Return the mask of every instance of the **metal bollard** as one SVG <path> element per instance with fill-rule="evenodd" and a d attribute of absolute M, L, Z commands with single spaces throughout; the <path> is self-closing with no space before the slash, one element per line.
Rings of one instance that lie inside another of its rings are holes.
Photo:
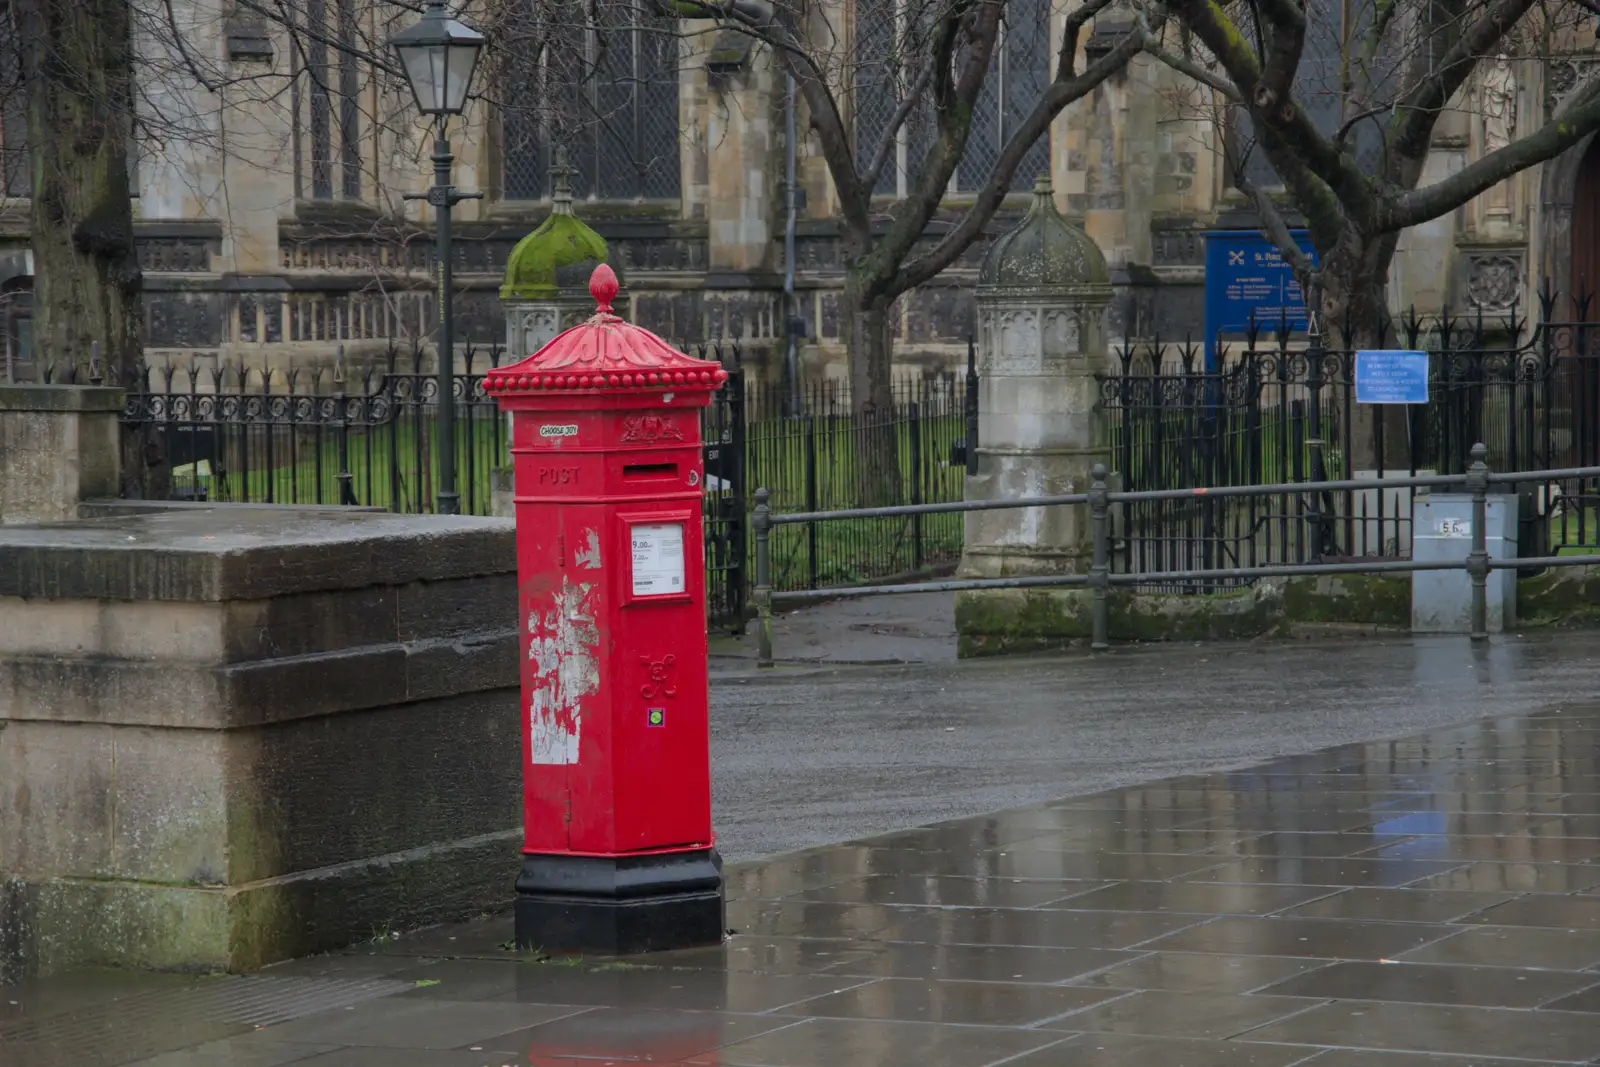
<path fill-rule="evenodd" d="M 1109 550 L 1107 470 L 1104 464 L 1096 463 L 1092 470 L 1093 482 L 1088 493 L 1091 515 L 1092 557 L 1088 581 L 1093 592 L 1092 607 L 1092 632 L 1091 649 L 1095 651 L 1109 650 L 1107 592 L 1109 584 Z"/>
<path fill-rule="evenodd" d="M 769 668 L 774 667 L 770 577 L 770 532 L 771 528 L 770 491 L 765 488 L 758 488 L 755 495 L 756 505 L 751 516 L 755 540 L 755 577 L 754 596 L 757 609 L 758 667 Z"/>
<path fill-rule="evenodd" d="M 1466 473 L 1466 483 L 1472 495 L 1472 546 L 1468 556 L 1466 569 L 1471 578 L 1471 641 L 1479 642 L 1488 640 L 1487 621 L 1487 579 L 1489 572 L 1489 558 L 1487 550 L 1487 500 L 1490 472 L 1487 462 L 1488 450 L 1482 442 L 1472 446 L 1470 454 L 1472 461 Z"/>

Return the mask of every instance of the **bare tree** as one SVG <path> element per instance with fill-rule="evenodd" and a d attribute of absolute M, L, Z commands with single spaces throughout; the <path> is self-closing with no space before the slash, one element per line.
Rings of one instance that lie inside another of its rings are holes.
<path fill-rule="evenodd" d="M 498 138 L 536 139 L 540 150 L 628 136 L 623 98 L 668 110 L 667 137 L 676 138 L 676 77 L 684 39 L 732 32 L 773 52 L 797 85 L 804 116 L 833 181 L 843 233 L 845 331 L 855 404 L 890 411 L 890 315 L 897 298 L 940 274 L 978 240 L 999 207 L 1041 161 L 1036 148 L 1056 116 L 1125 65 L 1144 43 L 1148 29 L 1136 11 L 1118 15 L 1125 31 L 1111 51 L 1078 70 L 1082 30 L 1115 0 L 1087 0 L 1067 13 L 1052 12 L 1052 0 L 857 0 L 832 6 L 756 0 L 679 0 L 659 9 L 642 0 L 468 0 L 461 15 L 490 34 L 478 104 Z M 213 217 L 226 218 L 227 166 L 294 166 L 299 196 L 300 153 L 310 145 L 309 181 L 338 199 L 352 190 L 376 218 L 342 215 L 336 227 L 388 232 L 404 213 L 397 177 L 425 158 L 428 143 L 384 42 L 413 11 L 377 0 L 235 0 L 218 6 L 160 0 L 14 0 L 27 57 L 21 82 L 30 103 L 36 246 L 48 252 L 38 261 L 37 336 L 58 361 L 84 358 L 94 340 L 111 365 L 130 370 L 140 353 L 140 282 L 130 207 L 128 152 L 136 139 L 157 149 L 150 163 L 180 181 L 172 155 L 202 145 L 224 175 L 182 193 Z M 676 144 L 634 146 L 640 196 L 654 196 L 652 181 L 676 188 Z M 217 38 L 257 32 L 276 43 L 261 63 L 228 60 Z M 1007 79 L 1003 102 L 998 84 L 1008 56 L 1025 45 L 1039 58 L 1036 82 Z M 523 176 L 517 199 L 542 200 L 543 175 Z M 289 129 L 274 146 L 267 133 L 240 135 L 243 127 Z M 977 120 L 985 106 L 1003 121 Z"/>
<path fill-rule="evenodd" d="M 1127 13 L 1124 35 L 1109 52 L 1078 70 L 1081 31 L 1113 1 L 1087 0 L 1064 15 L 1060 36 L 1054 40 L 1050 5 L 1007 0 L 895 0 L 836 5 L 760 0 L 698 0 L 674 5 L 771 47 L 797 86 L 807 124 L 826 164 L 837 199 L 845 257 L 844 313 L 853 402 L 859 410 L 891 411 L 891 312 L 897 298 L 938 276 L 978 240 L 1014 185 L 1018 172 L 1058 114 L 1125 66 L 1144 44 L 1146 28 L 1138 13 Z M 980 101 L 995 94 L 1000 47 L 1007 34 L 1041 50 L 1045 73 L 1021 100 L 1013 94 L 1011 121 L 1002 127 L 988 171 L 973 181 L 973 140 Z M 959 167 L 965 198 L 953 223 L 935 236 L 929 230 L 944 207 Z M 894 470 L 867 470 L 863 488 L 871 499 L 896 480 Z M 894 464 L 893 448 L 873 447 L 872 454 Z M 861 42 L 876 36 L 881 46 L 863 50 Z"/>
<path fill-rule="evenodd" d="M 1600 77 L 1579 87 L 1552 118 L 1523 133 L 1515 113 L 1515 86 L 1508 83 L 1511 58 L 1536 52 L 1595 13 L 1585 5 L 1520 0 L 1330 0 L 1167 0 L 1165 7 L 1181 31 L 1147 43 L 1146 50 L 1210 89 L 1225 115 L 1227 162 L 1235 186 L 1252 200 L 1264 231 L 1294 268 L 1311 307 L 1320 309 L 1328 329 L 1347 347 L 1371 346 L 1383 337 L 1391 320 L 1385 289 L 1400 235 L 1406 229 L 1454 211 L 1519 172 L 1549 160 L 1600 128 Z M 1482 123 L 1481 155 L 1461 169 L 1426 185 L 1422 181 L 1437 127 L 1447 116 L 1465 111 Z M 1315 265 L 1293 240 L 1285 207 L 1299 214 L 1317 254 Z M 1265 187 L 1274 179 L 1282 185 L 1281 201 Z"/>

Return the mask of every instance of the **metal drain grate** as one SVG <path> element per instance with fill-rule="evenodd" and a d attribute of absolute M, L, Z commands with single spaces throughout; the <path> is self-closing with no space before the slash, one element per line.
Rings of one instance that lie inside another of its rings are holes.
<path fill-rule="evenodd" d="M 114 1067 L 184 1047 L 392 995 L 413 987 L 408 983 L 383 979 L 353 979 L 244 976 L 197 980 L 193 985 L 142 992 L 45 1019 L 17 1019 L 0 1024 L 0 1063 L 42 1067 Z"/>

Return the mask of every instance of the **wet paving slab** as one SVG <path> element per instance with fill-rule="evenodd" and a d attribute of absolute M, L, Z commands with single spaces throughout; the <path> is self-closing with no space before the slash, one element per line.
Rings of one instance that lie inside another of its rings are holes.
<path fill-rule="evenodd" d="M 549 958 L 512 949 L 505 917 L 423 931 L 238 978 L 84 974 L 0 989 L 0 1064 L 36 1067 L 593 1067 L 602 1063 L 748 1067 L 1454 1067 L 1600 1063 L 1600 709 L 1575 706 L 1439 729 L 1416 737 L 1288 757 L 1234 772 L 1192 775 L 729 866 L 730 936 L 723 945 L 624 959 Z"/>

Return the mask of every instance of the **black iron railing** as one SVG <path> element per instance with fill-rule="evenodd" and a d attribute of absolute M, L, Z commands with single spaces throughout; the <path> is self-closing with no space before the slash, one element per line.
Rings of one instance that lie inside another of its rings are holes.
<path fill-rule="evenodd" d="M 767 489 L 758 489 L 751 523 L 755 538 L 754 600 L 757 611 L 758 664 L 769 667 L 774 664 L 772 621 L 773 586 L 770 581 L 770 543 L 774 530 L 789 526 L 1024 508 L 1086 507 L 1090 514 L 1090 566 L 1075 573 L 866 585 L 851 589 L 785 593 L 787 602 L 946 591 L 1035 588 L 1086 588 L 1092 590 L 1092 649 L 1109 648 L 1107 591 L 1114 586 L 1145 588 L 1184 587 L 1209 591 L 1275 577 L 1464 570 L 1471 576 L 1470 635 L 1477 642 L 1488 638 L 1487 577 L 1492 570 L 1600 565 L 1600 553 L 1544 553 L 1507 560 L 1489 558 L 1487 502 L 1492 485 L 1521 486 L 1546 480 L 1589 480 L 1600 478 L 1600 466 L 1495 474 L 1488 465 L 1489 448 L 1480 443 L 1472 447 L 1465 471 L 1459 474 L 1399 476 L 1394 483 L 1407 489 L 1457 489 L 1471 493 L 1470 547 L 1464 561 L 1426 561 L 1374 558 L 1354 561 L 1279 563 L 1118 571 L 1112 563 L 1112 534 L 1120 513 L 1149 503 L 1174 503 L 1195 498 L 1238 500 L 1284 496 L 1315 497 L 1360 489 L 1364 483 L 1340 479 L 1313 482 L 1127 492 L 1110 489 L 1111 474 L 1104 465 L 1096 465 L 1088 492 L 1053 496 L 789 514 L 772 513 Z"/>
<path fill-rule="evenodd" d="M 138 368 L 129 381 L 125 422 L 157 429 L 166 446 L 172 498 L 195 501 L 376 506 L 399 512 L 432 512 L 439 469 L 437 377 L 425 352 L 390 350 L 378 359 L 276 370 L 233 362 Z M 784 386 L 747 379 L 737 346 L 701 345 L 687 350 L 724 364 L 731 377 L 702 415 L 707 490 L 704 504 L 708 608 L 712 624 L 742 631 L 748 599 L 748 487 L 760 480 L 784 486 L 773 506 L 791 511 L 854 506 L 867 500 L 918 502 L 960 500 L 975 431 L 976 376 L 905 377 L 894 382 L 892 407 L 884 413 L 854 410 L 846 383 L 826 379 Z M 808 589 L 935 572 L 953 565 L 963 545 L 958 517 L 922 518 L 798 530 L 776 542 L 777 581 L 783 589 Z M 493 472 L 509 463 L 506 420 L 483 388 L 484 373 L 503 361 L 501 348 L 466 349 L 454 396 L 456 481 L 462 513 L 486 515 L 495 511 Z M 65 380 L 102 380 L 97 364 L 51 372 Z M 867 485 L 863 468 L 889 473 Z"/>
<path fill-rule="evenodd" d="M 1482 441 L 1493 466 L 1526 470 L 1600 465 L 1600 324 L 1554 320 L 1555 297 L 1547 289 L 1540 302 L 1545 321 L 1531 326 L 1514 312 L 1504 317 L 1424 320 L 1410 314 L 1379 346 L 1426 351 L 1430 362 L 1430 403 L 1413 406 L 1360 405 L 1355 398 L 1355 352 L 1324 349 L 1319 339 L 1280 331 L 1267 341 L 1253 328 L 1242 345 L 1222 346 L 1210 367 L 1199 344 L 1126 346 L 1114 354 L 1112 371 L 1099 379 L 1110 453 L 1124 491 L 1150 491 L 1346 479 L 1352 486 L 1316 494 L 1292 493 L 1149 499 L 1129 507 L 1112 552 L 1125 572 L 1240 567 L 1342 559 L 1405 558 L 1410 554 L 1412 490 L 1398 480 L 1423 474 L 1461 474 L 1467 449 Z M 1532 554 L 1600 545 L 1600 480 L 1570 477 L 1525 481 L 1519 491 L 1519 545 Z"/>

